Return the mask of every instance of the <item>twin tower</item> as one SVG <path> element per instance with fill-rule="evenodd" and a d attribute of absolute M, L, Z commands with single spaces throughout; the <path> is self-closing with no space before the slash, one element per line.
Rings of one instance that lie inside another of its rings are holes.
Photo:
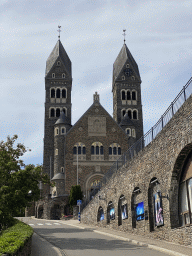
<path fill-rule="evenodd" d="M 93 98 L 93 103 L 83 116 L 72 127 L 71 119 L 72 101 L 71 97 L 72 85 L 72 66 L 71 61 L 62 44 L 59 38 L 46 63 L 45 84 L 46 95 L 45 104 L 44 151 L 44 157 L 43 164 L 44 170 L 57 185 L 53 188 L 44 188 L 44 193 L 49 194 L 51 208 L 46 210 L 46 218 L 53 218 L 57 211 L 57 215 L 66 210 L 64 208 L 72 185 L 80 184 L 84 194 L 84 200 L 89 200 L 98 191 L 101 180 L 112 164 L 135 142 L 143 135 L 143 126 L 141 96 L 141 80 L 138 67 L 126 44 L 124 43 L 121 50 L 114 63 L 113 68 L 112 84 L 113 102 L 113 119 L 100 103 L 99 95 L 96 92 Z M 60 210 L 54 211 L 55 207 Z"/>

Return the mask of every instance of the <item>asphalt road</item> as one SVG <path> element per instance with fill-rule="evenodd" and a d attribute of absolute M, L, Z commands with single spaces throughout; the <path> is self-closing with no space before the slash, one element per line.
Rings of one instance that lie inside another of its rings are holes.
<path fill-rule="evenodd" d="M 70 256 L 120 256 L 167 256 L 167 254 L 147 248 L 147 247 L 135 245 L 126 241 L 121 240 L 105 235 L 95 232 L 93 228 L 80 228 L 80 227 L 67 224 L 67 221 L 64 222 L 56 220 L 45 220 L 26 218 L 22 218 L 22 221 L 33 227 L 35 234 L 34 232 L 32 243 L 32 256 L 58 256 L 56 255 L 63 256 L 61 255 Z"/>

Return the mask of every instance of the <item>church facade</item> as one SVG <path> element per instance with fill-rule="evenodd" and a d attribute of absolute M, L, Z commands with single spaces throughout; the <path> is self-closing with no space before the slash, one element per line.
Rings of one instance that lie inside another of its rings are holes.
<path fill-rule="evenodd" d="M 113 99 L 113 117 L 108 113 L 100 103 L 100 99 L 97 91 L 93 96 L 93 103 L 73 126 L 71 122 L 72 101 L 71 97 L 72 85 L 72 64 L 59 38 L 46 63 L 45 82 L 45 89 L 46 93 L 45 102 L 44 152 L 43 166 L 44 172 L 48 174 L 51 181 L 55 181 L 55 187 L 51 188 L 45 184 L 42 189 L 42 199 L 37 202 L 35 208 L 35 217 L 51 219 L 60 218 L 62 214 L 66 214 L 66 208 L 71 187 L 75 185 L 80 185 L 84 196 L 84 203 L 90 201 L 99 190 L 103 176 L 120 156 L 137 140 L 143 136 L 143 126 L 141 96 L 141 80 L 138 67 L 126 44 L 124 43 L 113 65 L 112 87 Z"/>

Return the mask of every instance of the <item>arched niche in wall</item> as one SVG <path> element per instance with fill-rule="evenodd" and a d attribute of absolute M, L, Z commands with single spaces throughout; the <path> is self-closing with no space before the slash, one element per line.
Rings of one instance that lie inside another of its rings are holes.
<path fill-rule="evenodd" d="M 189 143 L 182 149 L 178 155 L 173 168 L 171 182 L 169 190 L 167 191 L 169 195 L 169 202 L 170 220 L 170 224 L 172 229 L 183 225 L 188 222 L 188 214 L 189 210 L 186 211 L 182 211 L 184 201 L 187 197 L 185 195 L 184 197 L 185 191 L 190 191 L 189 187 L 186 187 L 188 182 L 190 181 L 191 177 L 189 177 L 190 171 L 187 166 L 190 166 L 192 151 L 192 143 Z M 188 199 L 187 200 L 188 208 L 191 212 L 191 202 L 188 202 Z M 182 183 L 186 183 L 184 184 L 186 185 L 184 189 Z M 188 198 L 190 198 L 190 194 L 189 197 L 187 194 Z M 186 176 L 186 178 L 183 177 Z M 182 192 L 183 189 L 183 193 Z"/>
<path fill-rule="evenodd" d="M 104 220 L 104 211 L 102 207 L 100 206 L 98 210 L 97 218 L 97 222 Z"/>
<path fill-rule="evenodd" d="M 109 224 L 111 220 L 114 220 L 115 218 L 115 211 L 114 206 L 111 200 L 108 204 L 107 209 L 107 224 Z"/>
<path fill-rule="evenodd" d="M 143 200 L 141 191 L 139 187 L 135 187 L 132 194 L 131 202 L 132 218 L 132 228 L 136 228 L 136 225 L 137 221 L 141 221 L 144 220 L 144 202 Z"/>
<path fill-rule="evenodd" d="M 155 227 L 158 227 L 164 225 L 163 212 L 162 200 L 162 196 L 160 186 L 160 184 L 157 178 L 155 177 L 153 177 L 150 181 L 148 191 L 148 209 L 150 232 L 153 231 L 154 231 Z"/>
<path fill-rule="evenodd" d="M 119 197 L 118 206 L 118 226 L 122 225 L 122 221 L 128 218 L 128 211 L 127 200 L 126 200 L 124 195 L 123 194 Z"/>
<path fill-rule="evenodd" d="M 192 152 L 190 152 L 190 153 L 188 156 L 182 169 L 182 171 L 179 184 L 179 201 L 179 220 L 180 226 L 183 226 L 192 224 Z"/>

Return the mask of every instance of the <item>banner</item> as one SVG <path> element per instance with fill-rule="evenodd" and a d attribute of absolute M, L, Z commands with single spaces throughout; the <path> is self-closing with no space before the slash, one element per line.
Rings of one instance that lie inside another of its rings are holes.
<path fill-rule="evenodd" d="M 163 211 L 162 202 L 161 192 L 158 192 L 154 194 L 154 212 L 155 222 L 155 226 L 160 226 L 164 225 L 163 215 Z"/>

